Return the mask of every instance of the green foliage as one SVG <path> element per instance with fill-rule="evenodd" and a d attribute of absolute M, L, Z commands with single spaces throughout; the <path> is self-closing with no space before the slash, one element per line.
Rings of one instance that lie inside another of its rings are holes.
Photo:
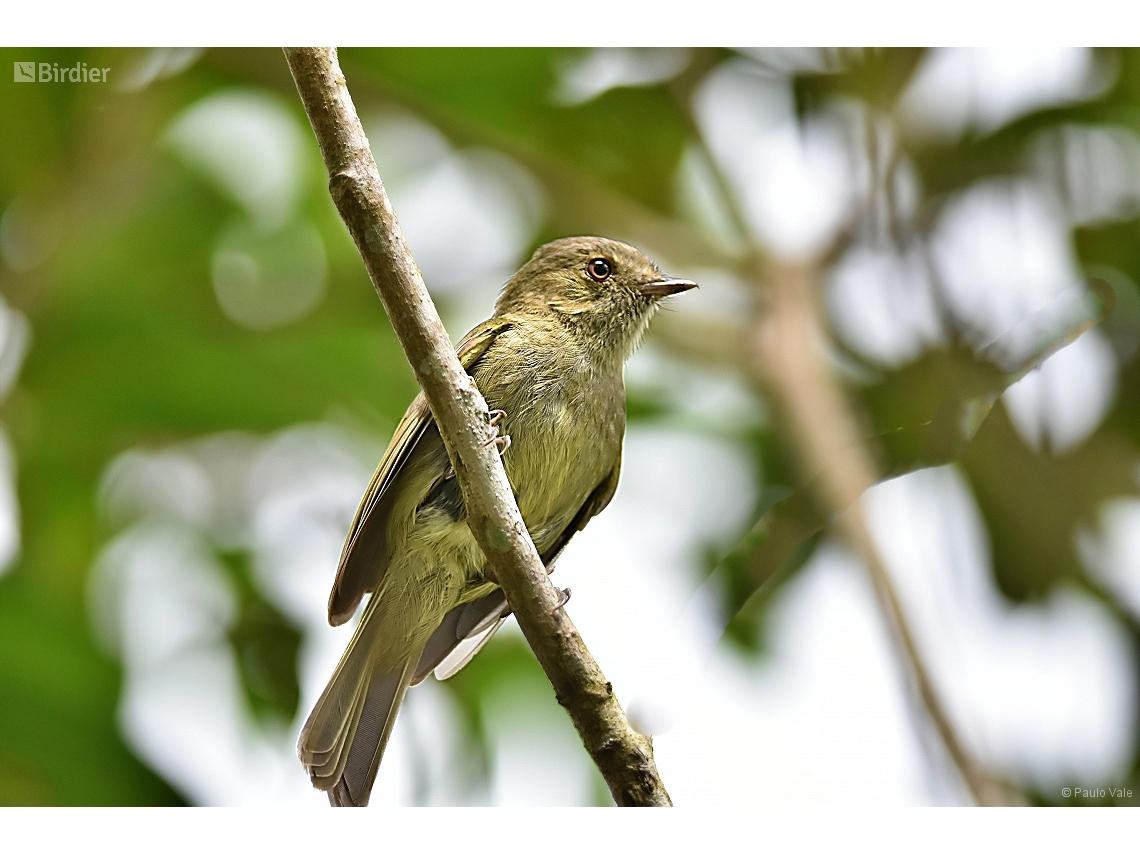
<path fill-rule="evenodd" d="M 900 49 L 856 49 L 837 52 L 834 68 L 823 72 L 800 73 L 793 78 L 793 87 L 797 116 L 803 117 L 826 106 L 830 100 L 841 98 L 857 99 L 879 110 L 888 111 L 892 109 L 907 86 L 926 51 L 920 48 Z"/>
<path fill-rule="evenodd" d="M 235 652 L 242 684 L 249 707 L 258 719 L 288 725 L 298 712 L 299 690 L 297 671 L 297 657 L 302 637 L 299 629 L 264 597 L 253 578 L 249 552 L 223 552 L 218 555 L 238 594 L 238 617 L 229 630 L 229 640 Z"/>
<path fill-rule="evenodd" d="M 583 51 L 457 49 L 449 52 L 445 62 L 437 49 L 410 48 L 379 51 L 342 50 L 342 66 L 354 82 L 374 83 L 377 92 L 426 109 L 428 117 L 445 113 L 448 119 L 504 140 L 554 162 L 564 164 L 662 213 L 672 213 L 674 174 L 688 134 L 688 120 L 665 88 L 613 89 L 584 104 L 569 107 L 556 105 L 551 96 L 557 85 L 557 69 L 578 57 Z M 456 73 L 461 74 L 463 85 L 456 86 Z"/>

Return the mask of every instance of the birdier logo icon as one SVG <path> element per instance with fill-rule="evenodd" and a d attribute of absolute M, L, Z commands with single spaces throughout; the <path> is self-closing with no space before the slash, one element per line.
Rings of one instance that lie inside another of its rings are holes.
<path fill-rule="evenodd" d="M 36 82 L 36 62 L 14 62 L 14 82 Z"/>

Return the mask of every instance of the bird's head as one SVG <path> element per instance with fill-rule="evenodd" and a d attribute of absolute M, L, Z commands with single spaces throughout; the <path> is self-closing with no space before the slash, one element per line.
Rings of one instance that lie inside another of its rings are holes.
<path fill-rule="evenodd" d="M 597 237 L 574 237 L 557 240 L 542 246 L 505 286 L 496 305 L 496 315 L 537 315 L 556 319 L 567 326 L 593 349 L 601 349 L 626 359 L 636 347 L 662 298 L 697 287 L 693 281 L 665 276 L 654 262 L 637 249 L 624 243 Z"/>

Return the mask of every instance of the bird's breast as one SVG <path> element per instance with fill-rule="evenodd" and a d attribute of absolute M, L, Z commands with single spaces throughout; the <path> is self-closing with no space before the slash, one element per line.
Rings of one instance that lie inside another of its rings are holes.
<path fill-rule="evenodd" d="M 536 362 L 508 374 L 499 373 L 475 378 L 491 407 L 507 413 L 499 429 L 511 437 L 511 445 L 502 458 L 529 533 L 541 553 L 566 527 L 598 484 L 609 474 L 618 459 L 625 427 L 624 385 L 620 371 L 600 371 L 584 360 L 560 359 Z"/>

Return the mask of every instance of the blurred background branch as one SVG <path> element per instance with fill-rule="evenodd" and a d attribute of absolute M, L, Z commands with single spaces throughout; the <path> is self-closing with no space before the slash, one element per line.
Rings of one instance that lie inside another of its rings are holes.
<path fill-rule="evenodd" d="M 920 653 L 900 599 L 868 527 L 859 498 L 879 480 L 842 393 L 821 356 L 822 330 L 817 318 L 819 268 L 811 263 L 792 264 L 772 261 L 765 265 L 760 279 L 765 309 L 757 320 L 751 342 L 752 369 L 782 413 L 784 430 L 809 484 L 808 501 L 814 505 L 817 517 L 831 521 L 867 569 L 925 712 L 929 715 L 942 742 L 978 805 L 1008 805 L 1011 795 L 969 755 L 953 724 Z"/>

